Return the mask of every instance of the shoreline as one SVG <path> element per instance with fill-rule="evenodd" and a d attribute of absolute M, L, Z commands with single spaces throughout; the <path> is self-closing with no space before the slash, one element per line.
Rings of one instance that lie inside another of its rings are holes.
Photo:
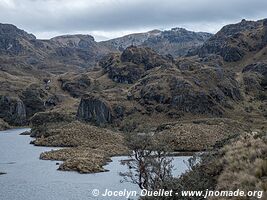
<path fill-rule="evenodd" d="M 94 148 L 90 145 L 86 146 L 68 147 L 58 146 L 55 144 L 51 146 L 45 144 L 49 144 L 48 141 L 39 144 L 39 143 L 32 142 L 41 139 L 37 138 L 30 143 L 36 147 L 53 147 L 58 149 L 45 152 L 42 152 L 39 157 L 40 160 L 48 160 L 61 161 L 58 167 L 58 170 L 63 171 L 75 171 L 79 173 L 98 173 L 107 171 L 103 168 L 111 162 L 113 157 L 127 156 L 131 155 L 124 149 L 118 148 L 112 145 L 115 148 L 114 151 L 115 152 L 105 153 L 107 149 L 102 146 L 102 148 Z M 172 157 L 187 156 L 192 156 L 196 153 L 200 153 L 204 151 L 181 150 L 177 150 L 169 153 L 168 156 Z M 18 135 L 25 135 L 29 136 L 29 129 L 26 134 L 21 133 Z M 30 127 L 15 127 L 22 129 Z M 62 142 L 58 144 L 63 144 Z M 85 139 L 88 140 L 88 138 Z"/>

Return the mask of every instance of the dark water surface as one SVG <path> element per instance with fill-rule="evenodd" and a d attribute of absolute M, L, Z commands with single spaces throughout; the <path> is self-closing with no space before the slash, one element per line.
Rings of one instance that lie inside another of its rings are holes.
<path fill-rule="evenodd" d="M 121 190 L 125 189 L 130 191 L 134 190 L 138 191 L 138 187 L 133 184 L 125 182 L 121 183 L 122 178 L 119 176 L 119 172 L 124 172 L 128 169 L 120 164 L 120 160 L 128 158 L 126 157 L 112 157 L 113 162 L 104 167 L 109 170 L 109 172 L 90 174 L 81 174 L 74 172 L 65 172 L 56 170 L 58 167 L 55 161 L 49 161 L 39 160 L 39 156 L 41 152 L 47 151 L 57 148 L 43 147 L 36 147 L 28 143 L 33 139 L 28 136 L 23 136 L 18 134 L 30 129 L 10 129 L 12 130 L 0 131 L 0 172 L 4 172 L 8 174 L 0 175 L 0 200 L 88 200 L 95 199 L 99 200 L 122 199 L 127 199 L 124 197 L 95 197 L 91 194 L 93 189 L 98 189 L 102 194 L 106 189 L 113 190 Z M 173 163 L 176 168 L 174 174 L 178 175 L 185 171 L 187 167 L 183 161 L 189 158 L 188 156 L 181 156 L 179 157 L 175 157 Z"/>

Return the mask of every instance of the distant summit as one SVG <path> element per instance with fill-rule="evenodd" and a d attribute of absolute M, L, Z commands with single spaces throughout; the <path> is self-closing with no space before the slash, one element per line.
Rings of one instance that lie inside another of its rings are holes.
<path fill-rule="evenodd" d="M 212 34 L 203 32 L 197 32 L 189 31 L 183 28 L 173 28 L 170 30 L 163 31 L 155 30 L 144 33 L 139 33 L 127 35 L 122 37 L 102 42 L 101 43 L 109 48 L 114 49 L 112 50 L 122 51 L 128 47 L 132 45 L 146 47 L 150 47 L 158 53 L 163 55 L 170 54 L 175 57 L 176 56 L 182 56 L 187 54 L 190 49 L 195 48 L 200 46 L 207 40 L 212 36 Z"/>
<path fill-rule="evenodd" d="M 64 35 L 55 37 L 50 40 L 56 43 L 61 46 L 70 47 L 88 48 L 89 47 L 95 43 L 94 37 L 90 35 L 87 35 L 78 34 L 74 35 Z"/>
<path fill-rule="evenodd" d="M 0 23 L 0 34 L 1 36 L 18 37 L 23 37 L 29 40 L 33 39 L 37 39 L 36 38 L 33 34 L 30 34 L 22 30 L 11 24 L 4 24 Z"/>
<path fill-rule="evenodd" d="M 18 54 L 24 50 L 23 46 L 24 45 L 22 44 L 27 42 L 25 41 L 34 40 L 37 38 L 35 36 L 26 32 L 22 30 L 17 28 L 16 26 L 9 24 L 1 24 L 0 22 L 0 53 L 3 54 Z"/>

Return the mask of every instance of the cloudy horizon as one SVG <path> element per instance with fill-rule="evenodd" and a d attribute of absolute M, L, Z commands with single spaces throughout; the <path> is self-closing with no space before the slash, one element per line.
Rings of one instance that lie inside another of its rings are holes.
<path fill-rule="evenodd" d="M 167 0 L 163 1 L 157 0 L 82 0 L 77 0 L 74 2 L 71 0 L 0 0 L 0 23 L 6 23 L 13 24 L 26 31 L 33 34 L 40 39 L 48 39 L 60 35 L 81 33 L 82 34 L 90 34 L 98 41 L 110 39 L 133 33 L 144 32 L 155 29 L 166 30 L 175 27 L 180 27 L 195 31 L 202 31 L 215 33 L 223 26 L 230 23 L 237 23 L 243 19 L 252 20 L 258 20 L 266 17 L 267 9 L 267 1 L 263 0 L 246 1 L 240 0 L 226 0 L 222 1 L 206 0 Z"/>

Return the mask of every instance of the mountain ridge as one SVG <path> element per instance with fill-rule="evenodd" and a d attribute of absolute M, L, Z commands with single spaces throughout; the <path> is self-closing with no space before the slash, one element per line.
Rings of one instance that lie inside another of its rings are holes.
<path fill-rule="evenodd" d="M 264 98 L 266 56 L 261 51 L 265 49 L 264 35 L 265 19 L 254 22 L 244 21 L 223 27 L 220 31 L 205 42 L 197 50 L 205 49 L 208 44 L 214 41 L 217 45 L 215 49 L 223 49 L 225 41 L 236 41 L 242 44 L 244 33 L 249 33 L 253 40 L 257 40 L 257 46 L 262 46 L 255 55 L 260 53 L 262 57 L 254 57 L 246 61 L 232 62 L 227 62 L 223 56 L 215 51 L 208 54 L 187 56 L 178 56 L 162 55 L 152 48 L 146 47 L 142 44 L 138 46 L 131 45 L 122 51 L 113 51 L 96 42 L 92 36 L 79 34 L 58 36 L 48 40 L 39 40 L 12 25 L 1 25 L 2 37 L 8 40 L 2 40 L 0 47 L 5 53 L 0 55 L 0 68 L 2 72 L 0 76 L 2 100 L 3 105 L 9 104 L 13 111 L 19 110 L 18 118 L 14 120 L 26 122 L 24 109 L 28 112 L 26 116 L 27 120 L 36 112 L 54 108 L 58 106 L 64 108 L 67 101 L 69 106 L 76 101 L 76 106 L 71 109 L 77 109 L 77 101 L 85 94 L 90 93 L 97 94 L 108 100 L 113 96 L 112 104 L 118 102 L 125 104 L 125 108 L 115 108 L 119 110 L 118 116 L 122 115 L 127 118 L 121 109 L 125 112 L 130 112 L 128 99 L 133 100 L 130 105 L 135 105 L 136 109 L 149 116 L 153 114 L 181 118 L 189 114 L 224 116 L 229 109 L 238 105 L 247 94 L 242 95 L 244 89 L 250 95 L 258 95 Z M 171 39 L 178 42 L 191 41 L 196 36 L 194 32 L 190 32 L 182 28 L 173 28 L 172 30 L 163 32 L 156 30 L 146 33 L 137 34 L 143 44 L 144 40 L 149 41 L 148 34 L 154 39 L 159 37 Z M 124 37 L 129 45 L 134 37 L 130 35 Z M 241 71 L 248 65 L 258 66 L 247 71 Z M 31 108 L 30 101 L 36 101 L 35 108 Z M 18 45 L 8 49 L 7 48 L 11 42 Z M 125 98 L 116 97 L 120 93 L 126 94 Z M 254 32 L 264 36 L 262 37 L 253 37 Z M 250 91 L 248 87 L 252 87 L 252 83 L 256 91 Z M 204 32 L 197 37 L 206 37 Z M 105 105 L 100 101 L 96 101 L 100 105 Z M 264 70 L 257 70 L 260 66 Z M 217 43 L 221 38 L 223 42 Z M 232 51 L 227 52 L 233 56 Z M 240 90 L 240 84 L 244 85 Z M 7 116 L 10 111 L 6 110 Z M 9 116 L 7 120 L 12 121 Z M 138 111 L 135 115 L 141 114 Z"/>
<path fill-rule="evenodd" d="M 131 34 L 105 41 L 100 42 L 100 43 L 110 47 L 118 51 L 122 51 L 131 45 L 145 47 L 150 47 L 158 53 L 164 55 L 169 54 L 175 57 L 180 56 L 186 55 L 189 50 L 201 46 L 210 36 L 211 38 L 212 34 L 204 32 L 197 32 L 189 31 L 183 28 L 173 28 L 170 30 L 166 30 L 162 31 L 158 30 L 154 30 L 142 33 L 137 33 Z"/>

